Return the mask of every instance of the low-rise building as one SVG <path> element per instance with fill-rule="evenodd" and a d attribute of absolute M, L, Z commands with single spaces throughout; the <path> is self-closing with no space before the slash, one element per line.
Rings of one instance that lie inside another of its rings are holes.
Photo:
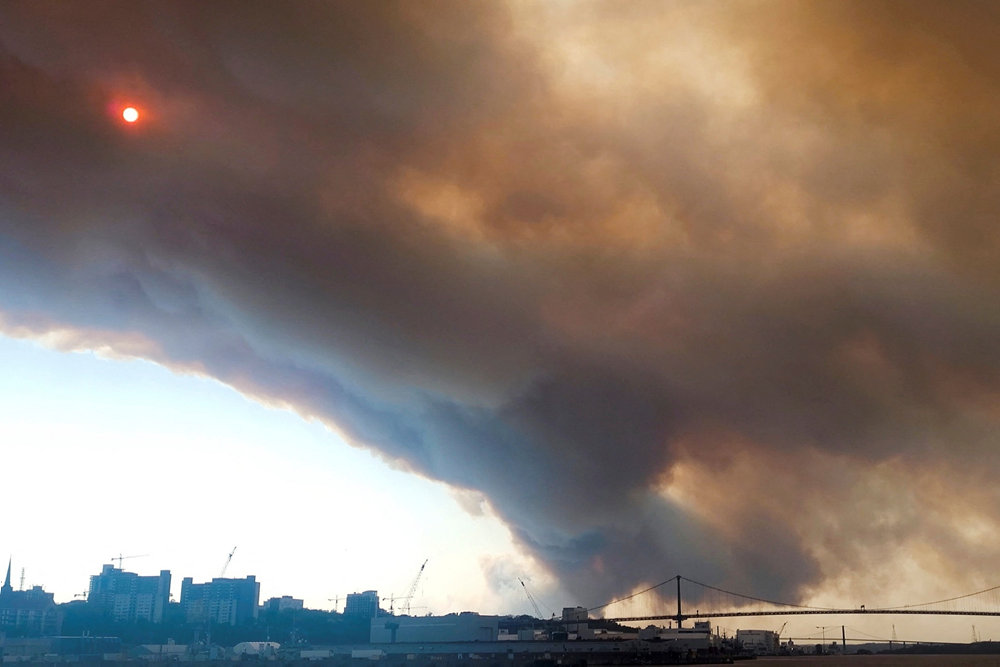
<path fill-rule="evenodd" d="M 372 619 L 370 641 L 374 644 L 420 642 L 494 642 L 499 640 L 499 616 L 484 616 L 471 612 L 442 616 L 413 617 L 409 616 L 384 616 Z"/>
<path fill-rule="evenodd" d="M 639 631 L 638 636 L 640 640 L 655 641 L 661 643 L 669 650 L 682 652 L 689 651 L 708 651 L 716 649 L 721 645 L 719 637 L 712 633 L 710 621 L 695 621 L 692 627 L 685 627 L 681 626 L 664 628 L 655 626 L 649 626 Z"/>
<path fill-rule="evenodd" d="M 116 637 L 91 636 L 48 636 L 32 638 L 5 638 L 0 644 L 4 664 L 12 662 L 39 664 L 52 664 L 54 655 L 60 658 L 59 662 L 98 664 L 102 661 L 118 660 L 124 657 L 121 639 Z"/>
<path fill-rule="evenodd" d="M 755 653 L 759 655 L 773 655 L 778 653 L 779 647 L 779 637 L 777 632 L 768 630 L 737 630 L 736 637 L 737 644 L 742 646 L 743 650 L 747 652 Z"/>
<path fill-rule="evenodd" d="M 5 580 L 0 590 L 0 632 L 12 637 L 25 637 L 60 634 L 62 618 L 55 603 L 53 594 L 44 591 L 41 586 L 34 586 L 27 590 L 14 590 L 11 584 L 11 563 L 9 562 Z"/>
<path fill-rule="evenodd" d="M 128 657 L 138 660 L 142 660 L 152 662 L 160 662 L 169 661 L 174 662 L 188 659 L 191 653 L 190 646 L 173 643 L 165 644 L 144 644 L 132 647 L 127 652 Z"/>
<path fill-rule="evenodd" d="M 234 645 L 231 652 L 234 658 L 248 657 L 267 658 L 272 658 L 276 656 L 277 652 L 280 648 L 280 644 L 276 642 L 266 641 L 253 641 L 249 642 L 242 642 Z"/>

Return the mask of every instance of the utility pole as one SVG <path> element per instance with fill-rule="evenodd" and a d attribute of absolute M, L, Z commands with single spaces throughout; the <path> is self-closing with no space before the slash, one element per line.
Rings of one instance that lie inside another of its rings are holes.
<path fill-rule="evenodd" d="M 846 655 L 847 654 L 846 647 L 846 638 L 845 627 L 846 626 L 842 625 L 842 655 Z"/>
<path fill-rule="evenodd" d="M 825 644 L 826 639 L 825 634 L 827 628 L 832 628 L 836 627 L 832 625 L 830 626 L 814 626 L 818 629 L 821 629 L 823 637 L 822 642 L 823 640 L 823 653 L 826 654 L 830 648 Z M 831 643 L 835 646 L 835 641 Z"/>

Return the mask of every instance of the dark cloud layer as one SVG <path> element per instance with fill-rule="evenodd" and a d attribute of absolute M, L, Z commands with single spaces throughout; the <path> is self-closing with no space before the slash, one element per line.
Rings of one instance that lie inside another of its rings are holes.
<path fill-rule="evenodd" d="M 333 422 L 358 442 L 423 475 L 483 492 L 516 535 L 579 599 L 594 603 L 677 574 L 787 600 L 832 587 L 863 563 L 890 563 L 902 553 L 969 564 L 945 573 L 962 587 L 992 576 L 988 558 L 998 554 L 940 508 L 974 508 L 977 523 L 997 527 L 1000 497 L 980 486 L 995 472 L 1000 380 L 997 232 L 1000 64 L 992 46 L 1000 17 L 990 3 L 656 3 L 557 5 L 438 3 L 12 3 L 0 7 L 0 311 L 7 332 L 74 329 L 78 345 L 103 345 L 216 377 L 250 394 Z M 127 100 L 143 107 L 143 123 L 122 128 L 114 113 Z M 874 507 L 879 527 L 859 535 L 858 513 Z M 914 498 L 912 479 L 931 491 Z"/>

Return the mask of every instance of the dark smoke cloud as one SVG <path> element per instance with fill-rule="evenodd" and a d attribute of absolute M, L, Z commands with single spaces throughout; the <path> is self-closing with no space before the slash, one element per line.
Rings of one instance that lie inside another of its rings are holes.
<path fill-rule="evenodd" d="M 678 573 L 774 598 L 798 598 L 847 580 L 861 562 L 890 562 L 904 550 L 932 570 L 947 558 L 958 586 L 986 577 L 997 551 L 941 508 L 964 508 L 987 528 L 1000 521 L 1000 498 L 980 488 L 994 472 L 1000 372 L 996 213 L 998 209 L 996 9 L 978 3 L 645 3 L 525 6 L 454 3 L 133 3 L 42 3 L 9 3 L 0 8 L 0 311 L 7 332 L 75 331 L 74 344 L 110 347 L 219 378 L 246 393 L 330 421 L 357 442 L 418 473 L 485 494 L 519 540 L 584 601 L 597 603 Z M 118 126 L 114 104 L 137 99 L 147 114 L 136 128 Z M 873 506 L 873 526 L 861 530 L 854 519 Z M 912 495 L 913 478 L 929 493 Z"/>

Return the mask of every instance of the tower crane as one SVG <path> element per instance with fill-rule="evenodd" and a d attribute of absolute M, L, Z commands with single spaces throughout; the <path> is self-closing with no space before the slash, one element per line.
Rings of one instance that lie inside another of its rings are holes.
<path fill-rule="evenodd" d="M 539 608 L 538 605 L 526 586 L 522 579 L 519 578 L 518 580 L 521 584 L 524 591 L 536 614 L 536 618 L 540 620 L 542 619 L 542 613 Z"/>
<path fill-rule="evenodd" d="M 118 570 L 122 569 L 122 562 L 126 559 L 139 558 L 148 556 L 148 554 L 132 555 L 128 556 L 124 556 L 120 553 L 118 557 L 112 557 L 109 559 L 113 562 L 114 561 L 118 561 Z"/>
<path fill-rule="evenodd" d="M 229 553 L 224 565 L 220 573 L 219 578 L 223 578 L 237 548 L 235 545 L 230 553 Z"/>
<path fill-rule="evenodd" d="M 414 597 L 420 578 L 429 559 L 425 559 L 412 583 L 405 599 L 405 604 L 402 612 L 409 615 L 410 613 L 412 598 Z"/>

